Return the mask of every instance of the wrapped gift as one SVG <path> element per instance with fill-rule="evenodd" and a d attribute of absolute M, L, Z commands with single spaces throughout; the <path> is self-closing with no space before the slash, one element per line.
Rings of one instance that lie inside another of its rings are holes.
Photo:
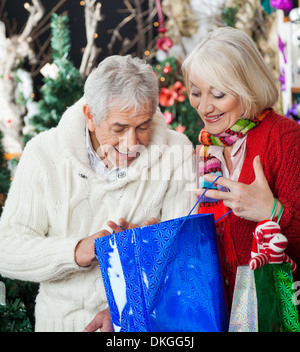
<path fill-rule="evenodd" d="M 238 267 L 230 319 L 229 332 L 300 332 L 299 316 L 297 307 L 294 303 L 293 297 L 294 293 L 292 272 L 290 263 L 283 263 L 279 264 L 268 264 L 251 271 L 248 265 Z"/>
<path fill-rule="evenodd" d="M 213 214 L 199 214 L 163 222 L 153 225 L 132 229 L 100 238 L 95 240 L 96 255 L 98 259 L 106 292 L 113 325 L 115 331 L 137 332 L 148 331 L 162 332 L 217 331 L 228 331 L 229 320 L 219 259 L 214 219 Z"/>

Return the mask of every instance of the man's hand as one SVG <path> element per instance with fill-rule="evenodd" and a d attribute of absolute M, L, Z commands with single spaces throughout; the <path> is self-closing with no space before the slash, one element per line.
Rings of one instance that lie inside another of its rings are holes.
<path fill-rule="evenodd" d="M 155 218 L 153 217 L 148 220 L 144 222 L 146 223 L 143 223 L 147 226 L 155 224 L 157 224 L 160 222 Z"/>
<path fill-rule="evenodd" d="M 111 332 L 115 331 L 113 329 L 109 308 L 106 308 L 106 309 L 98 313 L 95 317 L 86 327 L 84 331 L 85 332 L 96 332 L 99 328 L 101 332 Z"/>
<path fill-rule="evenodd" d="M 110 232 L 106 230 L 103 230 L 82 240 L 78 243 L 75 249 L 75 260 L 78 265 L 84 267 L 91 265 L 95 258 L 95 252 L 94 239 L 110 235 Z M 130 229 L 138 227 L 138 225 L 133 224 L 126 221 L 125 219 L 121 218 L 118 225 L 112 221 L 108 221 L 107 225 L 116 233 L 121 231 Z M 145 222 L 146 226 L 158 223 L 158 220 L 154 218 L 151 218 Z"/>
<path fill-rule="evenodd" d="M 112 221 L 108 221 L 107 225 L 116 233 L 125 230 L 136 228 L 138 227 L 138 225 L 127 222 L 124 218 L 120 218 L 119 220 L 119 224 L 116 224 L 116 223 Z M 155 218 L 153 217 L 143 223 L 147 226 L 155 224 L 160 222 Z"/>
<path fill-rule="evenodd" d="M 78 265 L 84 267 L 91 265 L 92 263 L 95 259 L 95 251 L 94 240 L 97 238 L 103 237 L 111 234 L 107 230 L 103 230 L 82 240 L 78 242 L 78 243 L 75 249 L 75 260 Z"/>

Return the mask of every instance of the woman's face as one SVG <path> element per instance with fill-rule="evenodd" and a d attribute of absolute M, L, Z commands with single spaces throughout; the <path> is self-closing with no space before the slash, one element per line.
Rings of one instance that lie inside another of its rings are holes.
<path fill-rule="evenodd" d="M 226 94 L 211 86 L 197 77 L 193 77 L 190 81 L 190 95 L 189 97 L 191 105 L 195 108 L 203 121 L 207 131 L 212 134 L 218 134 L 233 126 L 236 122 L 243 114 L 243 110 L 238 97 L 233 97 Z"/>

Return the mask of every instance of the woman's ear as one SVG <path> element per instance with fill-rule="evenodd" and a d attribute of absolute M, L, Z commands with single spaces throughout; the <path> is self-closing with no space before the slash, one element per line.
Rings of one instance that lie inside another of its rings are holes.
<path fill-rule="evenodd" d="M 95 130 L 95 123 L 93 119 L 90 108 L 88 104 L 84 104 L 83 109 L 83 110 L 87 124 L 89 131 L 94 132 Z"/>

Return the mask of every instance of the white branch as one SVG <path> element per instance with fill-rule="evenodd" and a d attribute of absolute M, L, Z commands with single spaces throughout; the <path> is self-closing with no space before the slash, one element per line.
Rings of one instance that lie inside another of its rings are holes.
<path fill-rule="evenodd" d="M 37 25 L 38 23 L 42 18 L 45 12 L 45 10 L 40 0 L 32 0 L 33 5 L 31 6 L 27 1 L 24 5 L 25 9 L 29 12 L 29 16 L 27 22 L 23 31 L 19 37 L 19 41 L 21 42 L 25 40 L 28 40 L 32 31 Z"/>
<path fill-rule="evenodd" d="M 7 152 L 19 152 L 22 148 L 21 134 L 23 123 L 23 117 L 26 111 L 25 107 L 17 104 L 15 101 L 15 97 L 17 88 L 17 83 L 14 77 L 14 73 L 24 59 L 24 58 L 28 58 L 30 62 L 34 62 L 35 55 L 31 47 L 31 35 L 44 14 L 44 8 L 40 0 L 32 0 L 32 6 L 28 3 L 24 4 L 25 9 L 29 12 L 29 16 L 23 31 L 18 35 L 13 35 L 9 38 L 5 38 L 5 33 L 2 25 L 1 40 L 2 51 L 0 63 L 0 73 L 3 77 L 0 81 L 0 106 L 4 108 L 0 110 L 0 130 L 4 133 L 4 138 L 3 142 L 4 148 Z"/>
<path fill-rule="evenodd" d="M 96 0 L 85 0 L 85 21 L 86 31 L 87 45 L 85 49 L 80 67 L 80 72 L 84 77 L 89 73 L 92 67 L 94 61 L 98 55 L 100 51 L 100 49 L 96 47 L 95 42 L 95 35 L 97 31 L 98 22 L 102 20 L 101 13 L 101 3 L 99 2 L 96 3 Z"/>

